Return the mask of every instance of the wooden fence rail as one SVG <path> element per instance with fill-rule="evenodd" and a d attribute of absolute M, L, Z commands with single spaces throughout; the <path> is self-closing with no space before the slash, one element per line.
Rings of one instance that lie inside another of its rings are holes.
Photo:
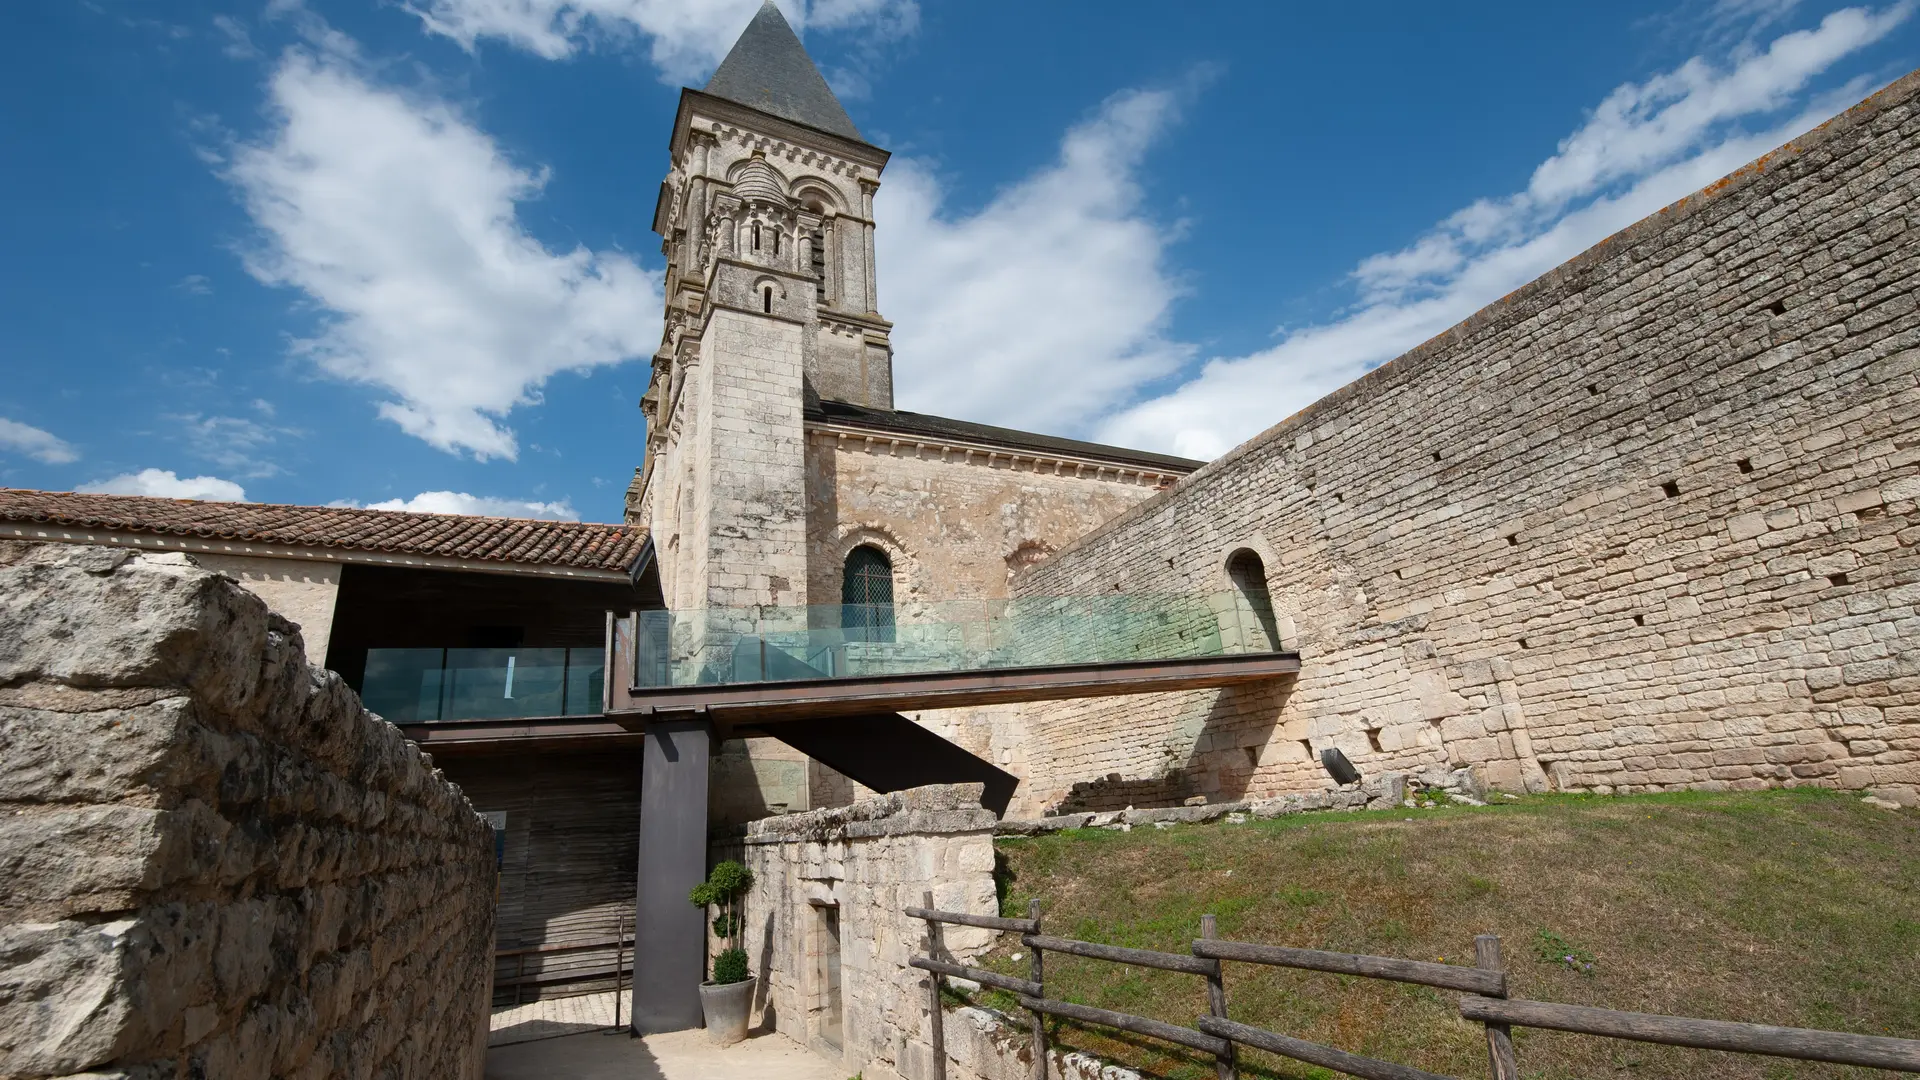
<path fill-rule="evenodd" d="M 1498 936 L 1476 937 L 1474 967 L 1216 939 L 1214 916 L 1202 916 L 1201 937 L 1192 942 L 1190 955 L 1108 945 L 1041 934 L 1041 902 L 1032 900 L 1028 920 L 936 911 L 929 892 L 923 906 L 904 909 L 907 915 L 927 922 L 929 952 L 940 952 L 939 924 L 967 925 L 1016 933 L 1031 952 L 1030 978 L 1024 980 L 931 957 L 911 957 L 910 966 L 930 972 L 934 1080 L 946 1078 L 940 978 L 959 977 L 1012 992 L 1032 1015 L 1034 1080 L 1047 1080 L 1045 1014 L 1130 1032 L 1206 1052 L 1214 1057 L 1219 1080 L 1237 1080 L 1237 1046 L 1249 1046 L 1367 1080 L 1449 1080 L 1412 1067 L 1363 1056 L 1230 1020 L 1223 960 L 1418 984 L 1467 993 L 1459 1005 L 1461 1018 L 1484 1024 L 1492 1080 L 1518 1080 L 1519 1072 L 1509 1030 L 1514 1026 L 1544 1028 L 1619 1039 L 1920 1073 L 1920 1040 L 1654 1015 L 1509 998 Z M 1189 1028 L 1146 1017 L 1052 999 L 1045 995 L 1043 955 L 1048 952 L 1203 976 L 1208 982 L 1209 1012 Z"/>
<path fill-rule="evenodd" d="M 1907 1072 L 1920 1072 L 1920 1040 L 1677 1017 L 1532 1001 L 1467 997 L 1459 1002 L 1463 1018 L 1636 1041 L 1861 1066 Z"/>

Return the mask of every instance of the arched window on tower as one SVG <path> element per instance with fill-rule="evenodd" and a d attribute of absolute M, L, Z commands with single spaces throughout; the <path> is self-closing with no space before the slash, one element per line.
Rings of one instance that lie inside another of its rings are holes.
<path fill-rule="evenodd" d="M 1279 650 L 1281 642 L 1262 560 L 1257 553 L 1249 549 L 1239 549 L 1229 559 L 1227 565 L 1228 576 L 1231 583 L 1239 642 L 1243 652 L 1267 652 Z"/>
<path fill-rule="evenodd" d="M 754 252 L 761 250 L 761 228 L 758 223 L 754 223 L 751 227 L 751 248 Z"/>
<path fill-rule="evenodd" d="M 763 286 L 762 292 L 763 304 L 763 312 L 771 314 L 773 305 L 773 296 L 774 290 L 772 285 Z"/>
<path fill-rule="evenodd" d="M 870 545 L 860 545 L 850 551 L 845 562 L 842 597 L 842 625 L 849 640 L 887 642 L 894 641 L 893 576 L 891 562 L 885 552 Z"/>

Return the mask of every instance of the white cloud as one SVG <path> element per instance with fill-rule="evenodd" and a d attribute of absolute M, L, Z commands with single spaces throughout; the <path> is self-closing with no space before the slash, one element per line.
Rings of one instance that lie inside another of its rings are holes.
<path fill-rule="evenodd" d="M 410 8 L 429 31 L 447 36 L 471 52 L 482 38 L 495 38 L 548 59 L 564 59 L 601 41 L 619 44 L 644 37 L 651 58 L 663 81 L 676 84 L 704 78 L 722 58 L 761 5 L 762 0 L 423 0 Z M 909 33 L 918 26 L 917 0 L 782 0 L 778 4 L 798 33 L 810 27 L 839 31 L 858 29 L 887 36 Z"/>
<path fill-rule="evenodd" d="M 212 291 L 210 278 L 205 275 L 191 274 L 183 277 L 175 283 L 174 288 L 190 295 L 211 295 Z"/>
<path fill-rule="evenodd" d="M 211 22 L 221 36 L 225 38 L 225 43 L 222 47 L 222 53 L 230 59 L 241 60 L 257 59 L 262 55 L 253 42 L 246 26 L 239 20 L 227 15 L 214 15 Z"/>
<path fill-rule="evenodd" d="M 1277 346 L 1246 357 L 1210 359 L 1196 376 L 1171 392 L 1121 411 L 1100 426 L 1102 439 L 1210 458 L 1452 325 L 1620 229 L 1723 176 L 1831 116 L 1862 96 L 1869 87 L 1858 80 L 1830 93 L 1808 95 L 1808 84 L 1837 61 L 1886 35 L 1913 12 L 1912 0 L 1882 10 L 1850 8 L 1830 14 L 1815 28 L 1781 35 L 1763 49 L 1737 48 L 1730 61 L 1717 64 L 1698 56 L 1673 71 L 1615 90 L 1533 175 L 1524 191 L 1467 206 L 1403 249 L 1364 259 L 1353 273 L 1361 303 L 1338 319 L 1289 332 Z M 1741 122 L 1758 120 L 1762 130 L 1749 131 Z"/>
<path fill-rule="evenodd" d="M 46 431 L 21 422 L 0 418 L 0 447 L 25 455 L 46 464 L 66 464 L 78 460 L 80 455 L 70 444 Z"/>
<path fill-rule="evenodd" d="M 284 429 L 272 428 L 247 418 L 190 414 L 168 418 L 181 426 L 182 433 L 194 454 L 228 471 L 249 479 L 273 476 L 282 471 L 277 464 L 259 459 L 260 453 L 275 442 L 279 435 L 287 433 Z"/>
<path fill-rule="evenodd" d="M 566 498 L 556 502 L 544 502 L 508 499 L 442 490 L 423 492 L 409 499 L 393 499 L 364 505 L 367 509 L 449 514 L 570 521 L 579 521 L 579 515 Z"/>
<path fill-rule="evenodd" d="M 895 158 L 875 206 L 881 310 L 893 320 L 900 407 L 1055 431 L 1075 427 L 1123 400 L 1138 386 L 1176 370 L 1191 351 L 1164 336 L 1167 315 L 1180 289 L 1162 267 L 1172 230 L 1145 217 L 1136 175 L 1147 148 L 1177 114 L 1178 95 L 1172 91 L 1132 91 L 1112 97 L 1093 117 L 1066 133 L 1058 160 L 1014 185 L 972 215 L 947 214 L 939 180 L 925 163 Z"/>
<path fill-rule="evenodd" d="M 150 496 L 177 499 L 241 502 L 248 501 L 241 485 L 228 480 L 211 476 L 179 477 L 173 471 L 148 468 L 136 473 L 129 473 L 79 486 L 79 492 Z"/>
<path fill-rule="evenodd" d="M 353 43 L 324 28 L 307 35 L 323 47 L 289 49 L 269 82 L 273 125 L 264 140 L 235 148 L 227 173 L 261 232 L 261 245 L 247 255 L 248 270 L 262 282 L 299 288 L 325 313 L 319 334 L 295 347 L 330 375 L 379 387 L 392 396 L 378 407 L 381 415 L 437 448 L 488 458 L 517 456 L 516 436 L 503 421 L 514 407 L 538 402 L 544 381 L 561 372 L 580 372 L 649 353 L 658 341 L 662 304 L 658 280 L 625 255 L 577 248 L 556 255 L 529 234 L 517 217 L 517 203 L 538 197 L 548 176 L 513 163 L 490 138 L 447 102 L 375 85 L 357 68 Z"/>

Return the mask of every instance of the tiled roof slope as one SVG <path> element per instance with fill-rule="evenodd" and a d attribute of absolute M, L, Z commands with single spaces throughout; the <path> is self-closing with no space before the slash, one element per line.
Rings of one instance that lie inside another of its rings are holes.
<path fill-rule="evenodd" d="M 1050 453 L 1184 473 L 1195 471 L 1205 462 L 1145 451 L 1087 442 L 901 410 L 883 410 L 824 399 L 805 413 L 807 420 L 930 438 L 975 442 L 1033 452 Z"/>
<path fill-rule="evenodd" d="M 632 526 L 314 506 L 217 502 L 0 488 L 0 522 L 53 524 L 67 527 L 318 548 L 327 548 L 625 572 L 645 542 L 646 530 Z"/>

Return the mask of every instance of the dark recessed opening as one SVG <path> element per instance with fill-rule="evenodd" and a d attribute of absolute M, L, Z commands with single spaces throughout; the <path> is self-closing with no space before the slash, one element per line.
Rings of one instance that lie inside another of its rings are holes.
<path fill-rule="evenodd" d="M 1832 574 L 1827 576 L 1829 583 L 1835 586 L 1843 586 L 1849 584 L 1849 577 L 1846 572 Z"/>
<path fill-rule="evenodd" d="M 1344 502 L 1344 493 L 1335 493 L 1336 501 Z"/>
<path fill-rule="evenodd" d="M 1750 459 L 1746 458 L 1736 460 L 1736 465 L 1739 471 L 1744 474 L 1753 472 L 1753 465 Z"/>
<path fill-rule="evenodd" d="M 1644 615 L 1637 614 L 1633 616 L 1636 627 L 1637 626 L 1644 627 L 1646 622 Z"/>
<path fill-rule="evenodd" d="M 1680 493 L 1680 489 L 1677 481 L 1669 481 L 1661 483 L 1661 489 L 1666 497 L 1670 498 L 1677 497 Z"/>
<path fill-rule="evenodd" d="M 1167 559 L 1167 564 L 1169 568 L 1173 568 L 1175 564 L 1175 560 L 1172 556 Z"/>
<path fill-rule="evenodd" d="M 1369 729 L 1366 733 L 1370 746 L 1373 752 L 1378 753 L 1383 752 L 1379 736 L 1379 731 L 1376 729 Z"/>
<path fill-rule="evenodd" d="M 1509 534 L 1506 538 L 1507 543 L 1511 546 L 1519 546 L 1519 540 L 1517 534 Z"/>
<path fill-rule="evenodd" d="M 1397 579 L 1404 580 L 1406 576 L 1404 569 L 1397 568 L 1394 572 Z"/>
<path fill-rule="evenodd" d="M 1307 760 L 1312 761 L 1316 761 L 1317 759 L 1308 740 L 1300 740 L 1299 744 L 1303 751 Z"/>
<path fill-rule="evenodd" d="M 1773 315 L 1777 316 L 1785 314 L 1787 309 L 1783 300 L 1777 300 L 1767 306 L 1767 310 Z"/>
<path fill-rule="evenodd" d="M 1596 384 L 1589 384 L 1587 389 L 1590 396 L 1599 396 L 1600 392 L 1600 387 Z"/>
<path fill-rule="evenodd" d="M 1880 506 L 1873 506 L 1864 508 L 1857 512 L 1857 517 L 1862 520 L 1870 520 L 1880 518 L 1884 513 L 1884 507 Z"/>
<path fill-rule="evenodd" d="M 1247 760 L 1248 767 L 1251 769 L 1257 768 L 1259 764 L 1259 756 L 1257 747 L 1244 747 L 1243 750 Z"/>
<path fill-rule="evenodd" d="M 1442 454 L 1436 450 L 1431 453 L 1433 462 L 1438 462 L 1442 460 Z"/>
<path fill-rule="evenodd" d="M 1519 646 L 1523 649 L 1530 649 L 1530 641 L 1526 638 L 1522 638 L 1518 640 Z"/>

